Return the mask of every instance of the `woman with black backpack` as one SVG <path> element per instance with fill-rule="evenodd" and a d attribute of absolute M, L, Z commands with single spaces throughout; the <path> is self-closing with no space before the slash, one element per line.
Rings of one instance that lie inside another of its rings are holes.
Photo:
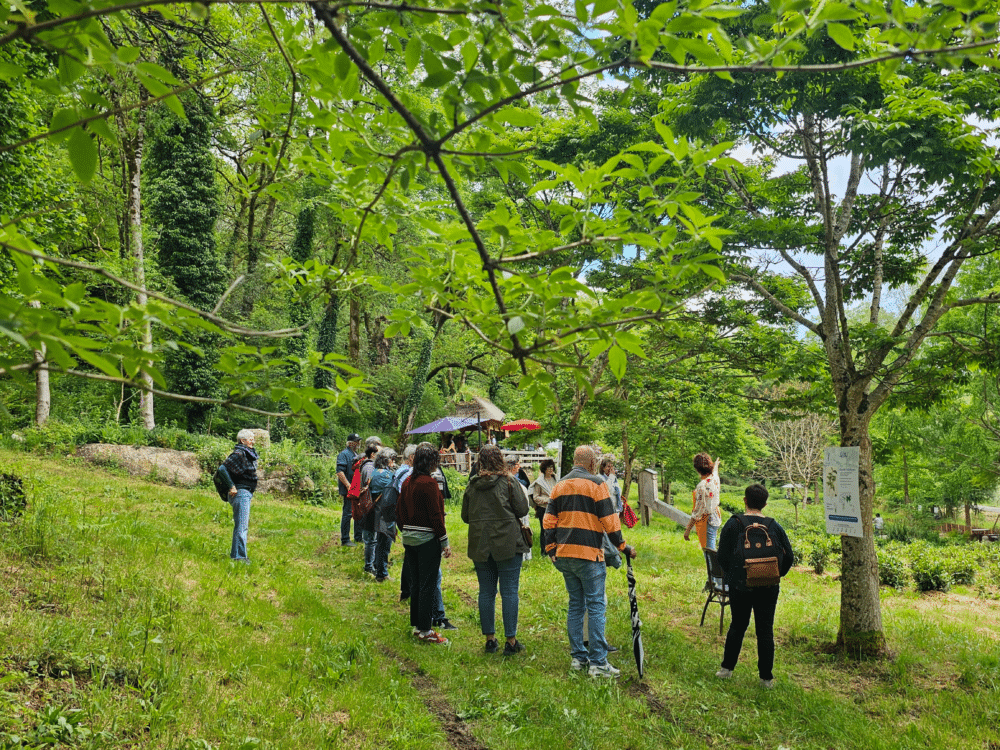
<path fill-rule="evenodd" d="M 793 554 L 787 534 L 777 521 L 764 515 L 762 511 L 767 502 L 768 492 L 762 485 L 754 484 L 745 489 L 745 513 L 732 516 L 722 529 L 718 549 L 718 558 L 725 575 L 724 580 L 729 588 L 729 598 L 732 620 L 726 639 L 723 661 L 716 677 L 730 679 L 736 666 L 752 613 L 754 617 L 758 646 L 758 671 L 762 686 L 770 689 L 773 685 L 774 642 L 773 624 L 780 589 L 779 580 L 791 569 Z"/>

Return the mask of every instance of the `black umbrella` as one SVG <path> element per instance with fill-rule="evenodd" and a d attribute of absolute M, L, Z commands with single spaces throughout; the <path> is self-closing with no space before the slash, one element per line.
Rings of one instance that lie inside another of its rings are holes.
<path fill-rule="evenodd" d="M 631 557 L 626 553 L 628 590 L 633 640 L 633 651 L 640 680 L 643 676 L 644 652 L 641 635 L 641 621 L 639 616 L 636 593 L 636 582 L 632 566 Z"/>

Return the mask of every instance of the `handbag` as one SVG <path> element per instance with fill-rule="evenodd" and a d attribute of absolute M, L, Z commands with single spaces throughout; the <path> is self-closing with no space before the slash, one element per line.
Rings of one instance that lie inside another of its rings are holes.
<path fill-rule="evenodd" d="M 627 501 L 624 501 L 623 516 L 624 516 L 623 521 L 626 527 L 632 529 L 638 521 L 638 519 L 635 513 Z"/>
<path fill-rule="evenodd" d="M 533 533 L 531 528 L 521 522 L 513 507 L 512 501 L 510 509 L 515 519 L 518 522 L 521 534 L 523 540 L 530 550 L 533 544 Z M 508 485 L 508 496 L 509 500 L 512 500 L 512 481 L 510 477 L 507 477 Z"/>

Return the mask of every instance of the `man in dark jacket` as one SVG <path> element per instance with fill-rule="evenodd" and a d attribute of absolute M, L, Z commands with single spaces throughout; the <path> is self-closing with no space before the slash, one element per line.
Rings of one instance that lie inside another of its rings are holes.
<path fill-rule="evenodd" d="M 336 467 L 338 482 L 338 492 L 341 496 L 343 505 L 340 532 L 342 547 L 352 547 L 362 540 L 362 530 L 355 521 L 354 542 L 351 541 L 351 520 L 352 516 L 351 503 L 347 498 L 347 494 L 350 487 L 354 472 L 354 464 L 357 458 L 356 452 L 359 446 L 360 436 L 355 433 L 348 435 L 346 448 L 337 455 Z"/>
<path fill-rule="evenodd" d="M 744 542 L 744 528 L 751 523 L 765 524 L 772 541 L 781 551 L 779 558 L 779 575 L 784 577 L 792 566 L 793 552 L 787 535 L 778 522 L 765 516 L 762 512 L 768 498 L 768 491 L 761 485 L 755 484 L 746 488 L 744 500 L 746 510 L 744 514 L 731 517 L 723 528 L 719 540 L 718 557 L 725 574 L 724 581 L 729 587 L 729 600 L 732 618 L 725 645 L 724 657 L 717 677 L 725 679 L 731 677 L 737 663 L 752 611 L 754 616 L 758 646 L 758 670 L 762 686 L 768 689 L 773 686 L 774 641 L 773 626 L 780 584 L 751 588 L 746 585 L 746 569 L 737 563 L 737 545 Z"/>

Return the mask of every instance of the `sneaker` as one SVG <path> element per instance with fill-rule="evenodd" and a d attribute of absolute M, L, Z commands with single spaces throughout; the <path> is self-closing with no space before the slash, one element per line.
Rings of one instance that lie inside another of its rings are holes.
<path fill-rule="evenodd" d="M 733 674 L 733 670 L 725 668 L 720 668 L 716 673 L 715 677 L 722 679 L 727 679 L 731 678 Z"/>
<path fill-rule="evenodd" d="M 418 627 L 413 627 L 412 630 L 412 635 L 415 636 L 419 636 L 420 631 Z"/>
<path fill-rule="evenodd" d="M 617 646 L 608 645 L 607 648 L 607 652 L 610 653 L 618 652 L 620 650 Z"/>
<path fill-rule="evenodd" d="M 774 686 L 774 679 L 765 679 L 761 678 L 760 681 L 761 686 L 766 689 L 772 689 Z"/>
<path fill-rule="evenodd" d="M 363 572 L 365 576 L 369 576 L 373 578 L 377 576 L 374 570 L 370 570 L 366 569 Z"/>
<path fill-rule="evenodd" d="M 418 633 L 417 637 L 422 642 L 440 645 L 444 645 L 449 643 L 448 639 L 432 630 L 425 633 Z"/>
<path fill-rule="evenodd" d="M 490 639 L 486 641 L 485 648 L 485 653 L 497 653 L 499 649 L 499 645 L 497 639 Z"/>
<path fill-rule="evenodd" d="M 608 662 L 602 665 L 594 664 L 590 664 L 588 671 L 589 677 L 595 677 L 616 678 L 620 676 L 620 671 Z"/>
<path fill-rule="evenodd" d="M 342 547 L 352 547 L 359 546 L 354 542 L 349 540 L 347 541 L 342 541 L 341 544 Z"/>
<path fill-rule="evenodd" d="M 571 661 L 571 665 L 570 666 L 571 670 L 580 671 L 585 670 L 589 667 L 589 662 L 584 660 L 579 659 L 574 657 Z"/>
<path fill-rule="evenodd" d="M 392 578 L 388 576 L 376 576 L 376 582 L 381 583 L 392 580 Z"/>
<path fill-rule="evenodd" d="M 453 625 L 447 618 L 442 618 L 431 623 L 436 627 L 442 630 L 458 630 L 457 626 Z"/>
<path fill-rule="evenodd" d="M 503 654 L 505 656 L 515 655 L 525 651 L 526 649 L 522 643 L 515 639 L 513 646 L 508 642 L 505 643 Z"/>

